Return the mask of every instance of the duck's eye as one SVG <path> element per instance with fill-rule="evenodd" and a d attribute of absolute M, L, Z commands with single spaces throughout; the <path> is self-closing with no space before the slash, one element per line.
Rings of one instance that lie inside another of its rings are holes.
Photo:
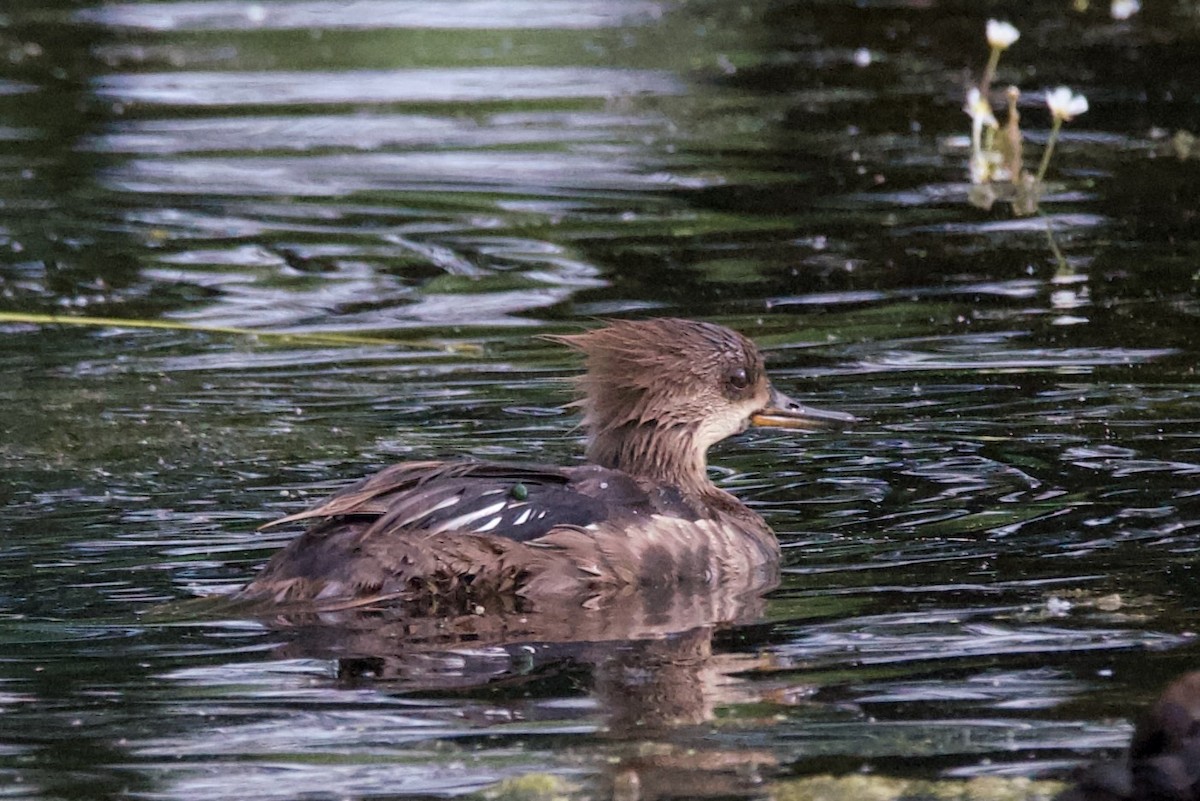
<path fill-rule="evenodd" d="M 738 391 L 746 389 L 750 383 L 748 375 L 744 368 L 739 367 L 734 369 L 729 372 L 726 378 L 727 383 L 730 388 Z"/>

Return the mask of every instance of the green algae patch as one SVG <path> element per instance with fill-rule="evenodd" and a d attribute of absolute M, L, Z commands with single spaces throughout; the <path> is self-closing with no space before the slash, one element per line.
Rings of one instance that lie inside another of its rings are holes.
<path fill-rule="evenodd" d="M 567 801 L 576 787 L 559 776 L 546 773 L 529 773 L 506 779 L 490 788 L 471 795 L 470 798 L 480 801 Z"/>
<path fill-rule="evenodd" d="M 825 775 L 774 783 L 770 796 L 774 801 L 1049 801 L 1065 788 L 1064 783 L 1051 781 L 1037 781 L 1022 777 L 983 777 L 962 781 L 922 781 L 870 775 L 829 776 Z"/>

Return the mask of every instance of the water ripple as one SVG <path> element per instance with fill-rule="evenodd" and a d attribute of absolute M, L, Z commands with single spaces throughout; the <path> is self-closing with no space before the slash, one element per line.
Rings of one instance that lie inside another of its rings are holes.
<path fill-rule="evenodd" d="M 562 194 L 581 199 L 588 193 L 701 187 L 715 183 L 713 178 L 669 173 L 643 155 L 615 152 L 602 156 L 581 153 L 459 152 L 348 154 L 332 156 L 219 159 L 132 160 L 106 173 L 105 183 L 114 190 L 142 193 L 167 193 L 180 195 L 273 196 L 283 195 L 311 198 L 337 198 L 365 192 L 406 191 L 453 191 L 523 195 Z"/>
<path fill-rule="evenodd" d="M 942 609 L 935 612 L 887 614 L 849 618 L 831 623 L 807 626 L 777 650 L 781 655 L 809 666 L 838 664 L 846 659 L 862 665 L 894 664 L 929 660 L 972 659 L 983 657 L 1009 657 L 1023 654 L 1168 648 L 1186 643 L 1189 637 L 1164 633 L 1100 627 L 1074 628 L 1046 623 L 1000 623 L 993 619 L 1028 614 L 1023 607 L 999 607 L 988 609 Z"/>
<path fill-rule="evenodd" d="M 594 29 L 624 25 L 661 17 L 662 5 L 644 0 L 457 0 L 452 7 L 413 0 L 350 0 L 346 2 L 322 2 L 318 0 L 284 3 L 252 3 L 217 0 L 210 2 L 193 2 L 129 4 L 117 3 L 79 11 L 76 20 L 113 27 L 160 31 L 224 31 L 228 30 L 347 29 L 381 30 L 392 29 Z"/>
<path fill-rule="evenodd" d="M 435 148 L 442 150 L 528 146 L 541 146 L 556 149 L 565 144 L 593 143 L 625 138 L 638 131 L 646 135 L 658 134 L 670 124 L 654 117 L 564 111 L 556 112 L 487 115 L 483 120 L 453 116 L 384 113 L 327 115 L 269 116 L 125 121 L 114 124 L 105 133 L 82 140 L 80 147 L 94 152 L 140 155 L 161 155 L 212 152 L 236 152 L 242 155 L 266 151 L 307 151 L 334 148 L 363 152 L 394 148 Z"/>
<path fill-rule="evenodd" d="M 112 75 L 95 78 L 92 88 L 98 97 L 111 102 L 151 106 L 200 107 L 307 105 L 331 104 L 344 105 L 404 103 L 476 103 L 566 99 L 605 99 L 641 95 L 677 95 L 685 90 L 677 76 L 664 71 L 574 67 L 463 67 L 450 69 L 352 70 L 337 72 L 190 72 Z"/>

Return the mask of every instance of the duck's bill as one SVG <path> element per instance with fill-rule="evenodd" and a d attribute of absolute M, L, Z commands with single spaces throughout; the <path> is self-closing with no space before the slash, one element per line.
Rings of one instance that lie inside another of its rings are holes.
<path fill-rule="evenodd" d="M 856 422 L 856 417 L 843 412 L 819 409 L 796 402 L 784 394 L 772 388 L 770 402 L 766 408 L 752 415 L 750 421 L 753 426 L 807 430 L 811 431 L 843 427 Z"/>

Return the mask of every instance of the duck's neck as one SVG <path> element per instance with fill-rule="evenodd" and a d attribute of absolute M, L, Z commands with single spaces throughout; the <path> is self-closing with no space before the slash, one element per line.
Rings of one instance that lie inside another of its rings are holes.
<path fill-rule="evenodd" d="M 586 454 L 589 461 L 606 468 L 620 470 L 634 477 L 677 489 L 701 517 L 728 516 L 740 521 L 740 529 L 772 537 L 770 530 L 763 519 L 734 496 L 718 488 L 708 477 L 705 446 L 698 444 L 696 428 L 684 426 L 661 427 L 653 425 L 629 423 L 623 426 L 604 429 L 590 437 Z"/>
<path fill-rule="evenodd" d="M 717 494 L 724 495 L 707 477 L 705 450 L 697 442 L 695 427 L 680 425 L 665 427 L 649 424 L 628 423 L 624 425 L 595 432 L 591 436 L 586 453 L 588 460 L 601 466 L 622 471 L 636 477 L 675 487 L 685 494 L 698 500 Z"/>

